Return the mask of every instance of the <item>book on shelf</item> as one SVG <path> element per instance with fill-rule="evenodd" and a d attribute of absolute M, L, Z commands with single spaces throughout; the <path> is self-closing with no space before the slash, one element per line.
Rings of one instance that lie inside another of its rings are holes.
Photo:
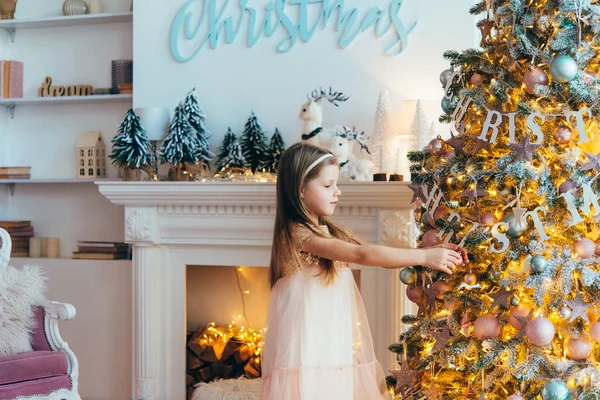
<path fill-rule="evenodd" d="M 100 253 L 78 252 L 73 252 L 72 259 L 124 259 L 128 258 L 128 253 Z"/>
<path fill-rule="evenodd" d="M 29 252 L 27 251 L 18 251 L 14 252 L 11 252 L 11 257 L 29 257 Z"/>
<path fill-rule="evenodd" d="M 23 74 L 24 66 L 22 62 L 11 60 L 0 60 L 0 98 L 23 98 Z"/>
<path fill-rule="evenodd" d="M 12 229 L 19 228 L 26 228 L 31 227 L 31 221 L 19 220 L 7 220 L 3 221 L 0 221 L 0 228 L 2 228 L 8 231 L 9 233 Z"/>
<path fill-rule="evenodd" d="M 128 247 L 128 243 L 118 242 L 94 241 L 78 241 L 77 244 L 79 246 L 101 247 Z"/>
<path fill-rule="evenodd" d="M 129 259 L 130 251 L 128 243 L 116 242 L 90 241 L 77 241 L 78 251 L 73 252 L 73 258 L 84 259 Z"/>
<path fill-rule="evenodd" d="M 24 179 L 31 179 L 31 175 L 29 174 L 0 174 L 0 179 L 4 180 L 8 180 L 15 179 L 13 180 Z"/>
<path fill-rule="evenodd" d="M 27 234 L 35 232 L 33 226 L 29 225 L 28 226 L 20 227 L 9 227 L 3 228 L 10 234 Z"/>
<path fill-rule="evenodd" d="M 27 175 L 31 173 L 31 167 L 29 166 L 3 166 L 1 167 L 0 168 L 0 175 Z"/>

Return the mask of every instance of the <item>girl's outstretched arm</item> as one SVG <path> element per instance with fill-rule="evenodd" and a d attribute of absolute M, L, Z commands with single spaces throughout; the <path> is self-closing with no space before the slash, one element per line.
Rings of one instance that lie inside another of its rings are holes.
<path fill-rule="evenodd" d="M 327 259 L 369 266 L 380 266 L 386 268 L 398 268 L 415 265 L 422 265 L 429 268 L 439 270 L 451 274 L 456 267 L 468 262 L 464 249 L 457 245 L 445 244 L 434 247 L 421 249 L 403 248 L 395 248 L 367 243 L 360 241 L 358 245 L 333 238 L 325 238 L 318 236 L 313 236 L 303 247 L 304 251 Z"/>

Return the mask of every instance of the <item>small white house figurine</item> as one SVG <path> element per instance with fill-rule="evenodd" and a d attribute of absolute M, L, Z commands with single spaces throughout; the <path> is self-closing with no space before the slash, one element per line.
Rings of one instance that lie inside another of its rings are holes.
<path fill-rule="evenodd" d="M 80 134 L 76 144 L 77 152 L 76 163 L 77 161 L 77 178 L 102 178 L 106 177 L 106 146 L 99 131 L 97 132 L 85 132 Z"/>

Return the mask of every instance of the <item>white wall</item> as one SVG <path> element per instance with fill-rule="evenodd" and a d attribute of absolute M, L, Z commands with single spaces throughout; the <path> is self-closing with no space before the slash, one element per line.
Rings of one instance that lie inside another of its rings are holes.
<path fill-rule="evenodd" d="M 59 329 L 62 337 L 69 345 L 78 359 L 80 371 L 80 396 L 86 400 L 126 400 L 130 398 L 131 390 L 131 324 L 132 312 L 130 299 L 132 282 L 131 261 L 73 260 L 29 259 L 19 258 L 11 260 L 11 265 L 20 267 L 28 263 L 40 265 L 49 279 L 47 283 L 47 296 L 49 300 L 71 303 L 75 306 L 77 315 L 73 320 L 59 322 Z"/>
<path fill-rule="evenodd" d="M 30 219 L 38 236 L 58 236 L 61 241 L 61 260 L 40 259 L 33 262 L 44 266 L 47 272 L 49 289 L 48 298 L 72 303 L 76 306 L 78 315 L 74 320 L 61 324 L 61 333 L 78 357 L 80 364 L 80 393 L 83 398 L 92 400 L 129 399 L 131 394 L 131 261 L 89 261 L 69 260 L 77 240 L 123 241 L 123 210 L 102 197 L 93 184 L 17 184 L 14 196 L 9 196 L 8 185 L 0 185 L 0 219 Z M 36 97 L 38 88 L 45 76 L 51 76 L 57 85 L 90 84 L 96 87 L 110 87 L 111 59 L 132 58 L 132 24 L 121 24 L 18 30 L 15 43 L 10 43 L 4 31 L 0 31 L 0 58 L 24 61 L 24 97 Z M 108 144 L 129 105 L 123 104 L 37 107 L 20 107 L 11 121 L 4 109 L 0 109 L 0 165 L 30 165 L 34 179 L 75 177 L 75 143 L 80 131 L 101 130 Z M 15 18 L 34 18 L 61 15 L 62 0 L 19 0 Z M 106 12 L 129 11 L 129 0 L 104 0 Z M 32 261 L 28 259 L 15 259 L 11 264 L 18 265 Z M 109 167 L 109 175 L 116 178 L 116 170 Z"/>
<path fill-rule="evenodd" d="M 441 56 L 446 49 L 471 47 L 475 30 L 473 19 L 467 12 L 473 0 L 448 1 L 444 0 L 407 0 L 402 8 L 407 10 L 407 19 L 418 18 L 418 24 L 410 36 L 407 51 L 395 57 L 386 56 L 383 51 L 385 41 L 375 38 L 371 31 L 362 35 L 344 51 L 335 44 L 340 33 L 318 30 L 310 43 L 298 43 L 292 51 L 286 54 L 278 54 L 274 49 L 280 38 L 264 38 L 253 48 L 247 48 L 243 42 L 244 33 L 231 45 L 222 44 L 214 51 L 207 46 L 193 61 L 182 64 L 171 58 L 168 45 L 171 22 L 183 1 L 170 2 L 154 1 L 152 7 L 136 8 L 136 15 L 134 51 L 136 61 L 134 65 L 136 83 L 135 106 L 175 106 L 193 86 L 197 88 L 202 106 L 207 114 L 209 127 L 213 134 L 210 143 L 217 149 L 228 126 L 239 134 L 251 110 L 255 111 L 270 135 L 276 125 L 280 128 L 288 145 L 299 140 L 299 133 L 302 125 L 297 116 L 308 92 L 319 86 L 330 86 L 349 95 L 351 99 L 337 109 L 329 105 L 324 106 L 325 126 L 340 123 L 357 126 L 360 130 L 370 130 L 379 92 L 388 89 L 397 109 L 404 100 L 429 99 L 441 100 L 442 94 L 439 81 L 439 73 L 449 65 Z M 357 6 L 363 11 L 376 4 L 385 6 L 385 1 L 346 0 L 347 5 Z M 248 3 L 254 7 L 267 2 L 255 0 Z"/>

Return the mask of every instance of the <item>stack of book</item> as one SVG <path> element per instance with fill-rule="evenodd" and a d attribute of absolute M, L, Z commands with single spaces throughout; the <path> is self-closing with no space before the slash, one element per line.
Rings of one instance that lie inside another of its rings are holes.
<path fill-rule="evenodd" d="M 34 231 L 30 221 L 0 221 L 0 227 L 7 231 L 10 235 L 12 244 L 11 257 L 29 257 L 29 238 L 34 236 Z"/>
<path fill-rule="evenodd" d="M 133 84 L 131 83 L 120 83 L 122 84 L 118 84 L 119 92 L 121 94 L 132 94 L 133 90 Z"/>
<path fill-rule="evenodd" d="M 12 167 L 8 166 L 6 167 L 0 167 L 0 179 L 31 179 L 31 172 L 30 174 L 31 167 Z"/>
<path fill-rule="evenodd" d="M 10 60 L 0 60 L 0 98 L 23 98 L 23 63 L 21 62 Z"/>
<path fill-rule="evenodd" d="M 115 242 L 80 241 L 76 244 L 78 245 L 78 251 L 73 253 L 73 259 L 126 259 L 130 258 L 129 245 L 125 243 Z"/>

